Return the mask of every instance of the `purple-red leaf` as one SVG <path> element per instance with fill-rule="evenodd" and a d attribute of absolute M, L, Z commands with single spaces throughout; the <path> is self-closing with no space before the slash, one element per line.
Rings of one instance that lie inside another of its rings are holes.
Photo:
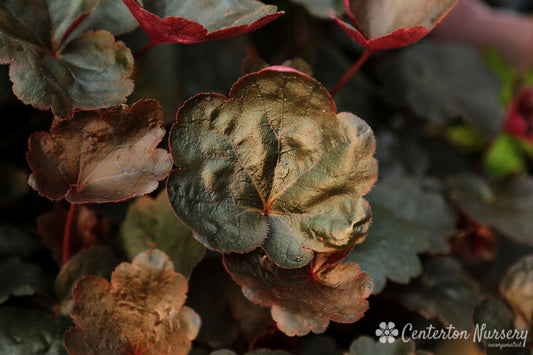
<path fill-rule="evenodd" d="M 335 20 L 351 37 L 366 49 L 372 51 L 402 47 L 415 42 L 426 36 L 446 15 L 459 0 L 405 0 L 401 1 L 379 0 L 345 0 L 346 11 L 353 22 L 353 26 L 337 18 Z"/>
<path fill-rule="evenodd" d="M 301 336 L 310 332 L 321 333 L 325 331 L 329 324 L 330 320 L 341 323 L 349 323 L 354 322 L 361 318 L 368 307 L 366 299 L 372 292 L 373 284 L 367 273 L 361 272 L 359 266 L 354 263 L 335 263 L 339 257 L 336 253 L 317 253 L 314 262 L 302 268 L 294 269 L 281 268 L 274 263 L 259 249 L 249 254 L 224 254 L 224 265 L 233 278 L 242 288 L 244 295 L 253 302 L 266 306 L 271 306 L 272 317 L 276 322 L 279 329 L 289 336 L 297 335 Z"/>
<path fill-rule="evenodd" d="M 143 0 L 143 8 L 134 0 L 123 0 L 126 5 L 148 35 L 150 39 L 150 45 L 165 43 L 180 43 L 191 44 L 198 43 L 213 39 L 221 39 L 256 30 L 282 15 L 284 12 L 277 12 L 277 8 L 272 5 L 265 5 L 261 2 L 254 0 L 239 0 L 235 1 L 221 0 L 210 1 L 202 0 L 184 2 L 179 0 L 165 0 L 161 1 L 149 0 Z"/>
<path fill-rule="evenodd" d="M 78 326 L 67 331 L 64 336 L 65 345 L 71 355 L 109 355 L 113 354 L 146 355 L 176 355 L 187 354 L 191 346 L 191 341 L 197 336 L 200 325 L 200 318 L 190 307 L 183 307 L 188 287 L 185 277 L 175 272 L 173 264 L 163 252 L 156 250 L 150 250 L 138 255 L 131 264 L 123 263 L 116 268 L 111 277 L 111 284 L 102 278 L 89 276 L 79 280 L 73 292 L 74 299 L 69 305 L 69 312 Z"/>
<path fill-rule="evenodd" d="M 101 113 L 90 111 L 78 112 L 72 120 L 64 120 L 55 116 L 50 133 L 35 133 L 30 138 L 27 160 L 34 172 L 30 175 L 29 184 L 42 195 L 54 200 L 64 198 L 72 203 L 105 202 L 123 200 L 151 192 L 157 187 L 157 182 L 167 175 L 172 165 L 169 155 L 164 149 L 155 149 L 165 133 L 162 123 L 162 109 L 155 100 L 138 101 L 130 109 L 127 105 L 115 106 Z"/>
<path fill-rule="evenodd" d="M 518 137 L 526 139 L 533 142 L 533 87 L 529 87 L 523 90 L 512 102 L 502 129 Z"/>

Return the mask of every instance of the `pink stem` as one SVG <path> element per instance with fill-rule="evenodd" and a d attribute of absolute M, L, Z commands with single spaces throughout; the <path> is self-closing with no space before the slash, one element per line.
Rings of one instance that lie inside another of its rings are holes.
<path fill-rule="evenodd" d="M 330 95 L 333 96 L 339 91 L 354 74 L 356 72 L 357 72 L 366 61 L 373 53 L 373 51 L 369 49 L 365 49 L 364 53 L 351 68 L 347 71 L 330 91 Z"/>
<path fill-rule="evenodd" d="M 69 243 L 71 230 L 74 217 L 75 208 L 76 204 L 75 203 L 71 203 L 68 213 L 64 230 L 62 248 L 62 261 L 63 265 L 67 263 L 69 259 Z"/>

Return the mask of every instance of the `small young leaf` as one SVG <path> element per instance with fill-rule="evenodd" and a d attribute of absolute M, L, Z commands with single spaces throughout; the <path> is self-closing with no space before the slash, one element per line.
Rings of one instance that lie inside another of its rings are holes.
<path fill-rule="evenodd" d="M 367 336 L 361 336 L 352 342 L 349 352 L 344 355 L 367 355 L 371 354 L 388 355 L 415 355 L 415 345 L 413 341 L 404 342 L 399 339 L 392 343 L 386 343 L 378 342 Z"/>
<path fill-rule="evenodd" d="M 54 0 L 48 1 L 19 0 L 0 3 L 0 64 L 10 64 L 10 77 L 13 83 L 13 91 L 22 101 L 40 109 L 52 108 L 53 112 L 60 117 L 70 117 L 76 108 L 89 109 L 100 108 L 122 103 L 133 89 L 133 83 L 128 78 L 133 68 L 133 60 L 130 50 L 121 42 L 117 42 L 108 31 L 87 31 L 74 38 L 71 33 L 96 7 L 97 0 L 71 2 L 66 6 L 64 1 Z"/>
<path fill-rule="evenodd" d="M 260 245 L 275 263 L 287 268 L 303 266 L 313 258 L 313 251 L 331 252 L 347 248 L 364 239 L 370 223 L 371 213 L 368 204 L 362 197 L 369 191 L 377 176 L 377 161 L 373 158 L 375 143 L 371 129 L 364 121 L 349 113 L 337 113 L 334 103 L 324 87 L 311 78 L 284 66 L 282 70 L 267 69 L 241 78 L 232 88 L 229 98 L 213 94 L 200 94 L 185 103 L 179 111 L 169 138 L 173 160 L 180 169 L 172 172 L 167 184 L 170 201 L 176 213 L 185 223 L 199 234 L 200 241 L 210 248 L 225 252 L 249 252 Z"/>
<path fill-rule="evenodd" d="M 510 268 L 509 269 L 501 282 L 500 289 L 504 297 L 511 306 L 517 315 L 519 320 L 526 323 L 524 324 L 529 330 L 533 324 L 533 255 L 529 255 L 521 259 Z"/>
<path fill-rule="evenodd" d="M 52 316 L 37 310 L 17 307 L 5 306 L 0 309 L 0 354 L 19 355 L 67 355 L 61 339 L 61 333 Z"/>
<path fill-rule="evenodd" d="M 368 197 L 371 204 L 381 205 L 400 218 L 417 226 L 427 231 L 429 235 L 430 246 L 430 250 L 436 252 L 446 252 L 450 249 L 447 239 L 452 236 L 455 228 L 455 216 L 454 212 L 440 193 L 427 188 L 423 184 L 421 180 L 402 173 L 388 174 L 378 182 Z"/>
<path fill-rule="evenodd" d="M 69 257 L 74 256 L 80 251 L 101 243 L 106 240 L 110 232 L 110 221 L 106 218 L 98 216 L 94 211 L 84 206 L 80 205 L 75 208 L 70 233 L 68 253 Z M 67 211 L 57 204 L 52 211 L 46 212 L 38 217 L 36 221 L 37 228 L 45 246 L 51 250 L 53 258 L 59 265 L 63 265 L 63 239 L 67 221 Z"/>
<path fill-rule="evenodd" d="M 156 101 L 147 100 L 137 102 L 129 108 L 125 105 L 112 107 L 100 114 L 94 111 L 83 111 L 76 114 L 73 120 L 64 120 L 55 116 L 50 133 L 34 133 L 30 138 L 27 159 L 34 172 L 30 175 L 29 184 L 42 195 L 54 200 L 64 198 L 72 203 L 109 202 L 128 199 L 151 192 L 157 187 L 157 181 L 163 179 L 168 173 L 172 164 L 167 151 L 155 148 L 165 133 L 162 123 L 162 109 Z"/>
<path fill-rule="evenodd" d="M 390 210 L 378 204 L 373 204 L 373 224 L 368 233 L 368 238 L 360 245 L 355 246 L 344 260 L 355 263 L 360 265 L 361 269 L 368 273 L 374 283 L 374 291 L 375 295 L 383 290 L 386 282 L 386 278 L 399 283 L 407 284 L 411 278 L 418 276 L 422 271 L 422 265 L 417 254 L 428 250 L 430 246 L 428 231 L 399 217 Z"/>
<path fill-rule="evenodd" d="M 418 311 L 427 318 L 432 318 L 436 317 L 446 325 L 451 324 L 458 329 L 470 330 L 472 328 L 471 315 L 474 308 L 480 299 L 479 288 L 476 282 L 467 275 L 462 269 L 460 264 L 452 258 L 436 257 L 429 260 L 425 267 L 424 273 L 407 287 L 402 287 L 399 292 L 401 302 L 409 308 L 414 309 Z"/>
<path fill-rule="evenodd" d="M 431 122 L 442 123 L 458 117 L 462 118 L 488 136 L 494 136 L 500 132 L 504 116 L 502 104 L 499 99 L 501 85 L 493 73 L 488 69 L 474 49 L 464 46 L 424 41 L 416 45 L 394 53 L 386 58 L 378 69 L 388 95 L 400 104 L 408 106 L 420 117 Z"/>
<path fill-rule="evenodd" d="M 192 309 L 183 306 L 187 290 L 187 280 L 181 275 L 174 272 L 172 263 L 162 251 L 150 250 L 136 256 L 132 264 L 122 263 L 113 272 L 110 283 L 101 278 L 88 276 L 78 282 L 73 292 L 74 299 L 69 306 L 69 312 L 78 326 L 67 331 L 64 336 L 65 344 L 71 355 L 108 355 L 120 353 L 127 353 L 133 355 L 174 355 L 187 354 L 191 347 L 191 342 L 197 335 L 200 325 L 200 318 Z"/>
<path fill-rule="evenodd" d="M 42 287 L 42 281 L 41 270 L 37 265 L 21 261 L 19 257 L 11 257 L 0 260 L 0 304 L 4 303 L 10 296 L 24 296 L 33 294 Z"/>
<path fill-rule="evenodd" d="M 176 217 L 170 206 L 167 196 L 166 191 L 162 191 L 155 199 L 145 196 L 139 198 L 129 206 L 127 214 L 120 230 L 121 239 L 127 256 L 132 259 L 141 252 L 152 248 L 156 248 L 166 253 L 175 266 L 175 270 L 188 278 L 194 266 L 201 260 L 205 253 L 205 247 L 194 238 L 192 231 L 180 222 Z"/>
<path fill-rule="evenodd" d="M 347 34 L 364 47 L 372 51 L 384 49 L 391 49 L 406 46 L 415 42 L 426 36 L 449 12 L 454 7 L 458 0 L 420 0 L 398 1 L 354 0 L 345 0 L 346 8 L 348 14 L 353 23 L 353 26 L 337 18 L 335 20 Z"/>
<path fill-rule="evenodd" d="M 501 184 L 489 184 L 480 177 L 472 175 L 460 175 L 452 178 L 448 181 L 452 191 L 452 198 L 456 200 L 467 213 L 479 222 L 492 226 L 504 234 L 522 243 L 533 245 L 533 238 L 531 232 L 533 228 L 533 221 L 531 217 L 533 213 L 533 179 L 526 177 L 515 177 Z"/>
<path fill-rule="evenodd" d="M 481 326 L 485 325 L 487 333 L 493 330 L 499 331 L 516 329 L 514 322 L 514 316 L 507 306 L 501 300 L 490 298 L 486 298 L 479 303 L 474 310 L 473 317 L 473 321 L 475 325 Z M 516 348 L 499 348 L 497 344 L 502 341 L 498 339 L 489 339 L 491 340 L 486 340 L 487 344 L 493 344 L 495 345 L 486 347 L 487 355 L 516 355 L 520 350 Z"/>
<path fill-rule="evenodd" d="M 151 45 L 176 42 L 190 44 L 198 43 L 213 39 L 221 39 L 256 30 L 282 15 L 284 12 L 276 12 L 277 8 L 272 5 L 264 5 L 261 1 L 251 0 L 218 0 L 212 1 L 202 0 L 183 2 L 179 0 L 165 0 L 161 1 L 151 0 L 143 0 L 142 6 L 134 0 L 123 0 L 126 5 L 148 35 L 150 39 Z"/>
<path fill-rule="evenodd" d="M 233 278 L 235 282 L 242 286 L 242 291 L 247 298 L 256 303 L 266 306 L 271 306 L 272 317 L 281 331 L 290 336 L 302 336 L 310 332 L 321 333 L 325 331 L 329 324 L 330 320 L 341 323 L 352 323 L 361 318 L 368 307 L 366 299 L 372 291 L 373 286 L 372 281 L 366 272 L 361 272 L 359 266 L 353 263 L 333 264 L 328 264 L 328 257 L 324 257 L 323 253 L 317 253 L 316 262 L 299 269 L 289 269 L 281 268 L 274 263 L 259 249 L 249 254 L 224 254 L 224 265 Z"/>

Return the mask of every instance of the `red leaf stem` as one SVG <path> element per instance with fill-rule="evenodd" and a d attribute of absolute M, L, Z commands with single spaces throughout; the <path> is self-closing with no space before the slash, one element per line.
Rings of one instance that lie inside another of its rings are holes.
<path fill-rule="evenodd" d="M 66 221 L 63 238 L 63 246 L 62 244 L 63 249 L 62 256 L 63 256 L 62 263 L 63 265 L 67 263 L 69 259 L 69 243 L 70 235 L 72 228 L 72 224 L 74 217 L 75 209 L 76 205 L 75 203 L 71 203 L 69 209 Z"/>
<path fill-rule="evenodd" d="M 372 49 L 367 48 L 362 55 L 356 62 L 341 78 L 330 91 L 330 96 L 334 96 L 345 84 L 360 68 L 374 52 Z"/>

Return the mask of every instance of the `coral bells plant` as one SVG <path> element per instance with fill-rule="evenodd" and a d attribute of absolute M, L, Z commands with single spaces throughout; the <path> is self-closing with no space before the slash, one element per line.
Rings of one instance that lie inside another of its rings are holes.
<path fill-rule="evenodd" d="M 526 86 L 528 73 L 515 70 L 493 53 L 492 57 L 469 47 L 437 42 L 427 36 L 454 7 L 458 0 L 369 1 L 357 0 L 336 1 L 178 0 L 0 0 L 0 109 L 11 128 L 2 131 L 0 198 L 0 346 L 0 354 L 126 354 L 130 355 L 223 354 L 413 354 L 418 350 L 446 354 L 447 339 L 417 337 L 416 329 L 455 330 L 474 334 L 480 324 L 508 338 L 470 337 L 489 354 L 514 343 L 513 354 L 531 353 L 530 339 L 511 337 L 532 330 L 531 281 L 533 190 L 533 155 L 525 145 L 518 158 L 505 144 L 503 131 L 531 141 L 532 90 Z M 521 92 L 508 108 L 500 102 L 503 74 L 511 72 L 516 76 L 506 90 Z M 496 163 L 509 158 L 520 163 L 520 170 Z M 452 353 L 468 353 L 470 344 L 460 343 Z M 349 67 L 361 45 L 364 53 Z"/>

